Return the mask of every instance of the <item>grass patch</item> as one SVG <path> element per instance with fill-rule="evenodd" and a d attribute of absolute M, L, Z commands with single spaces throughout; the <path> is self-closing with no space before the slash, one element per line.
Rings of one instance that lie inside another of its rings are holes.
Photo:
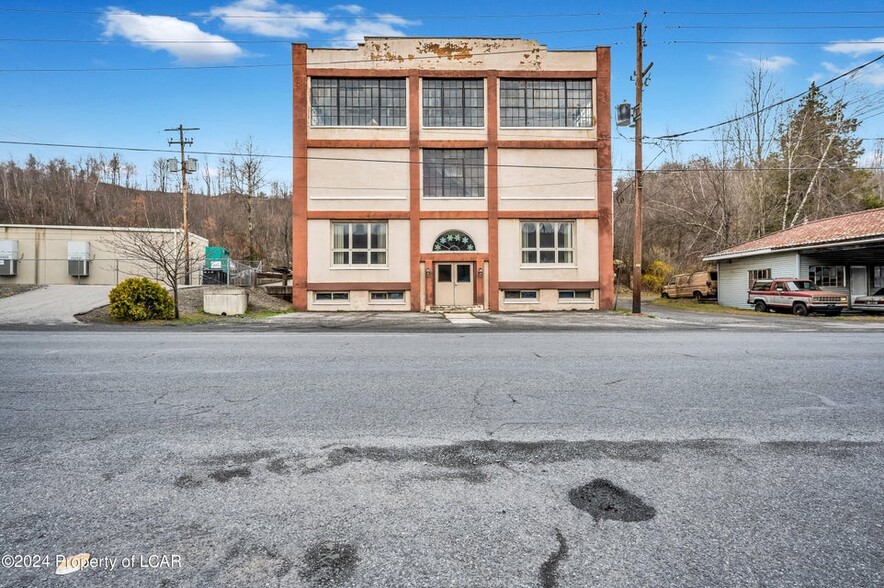
<path fill-rule="evenodd" d="M 741 309 L 722 306 L 714 302 L 697 302 L 692 299 L 673 299 L 659 298 L 649 302 L 663 308 L 667 308 L 709 313 L 718 314 L 741 315 L 758 315 L 753 309 Z"/>

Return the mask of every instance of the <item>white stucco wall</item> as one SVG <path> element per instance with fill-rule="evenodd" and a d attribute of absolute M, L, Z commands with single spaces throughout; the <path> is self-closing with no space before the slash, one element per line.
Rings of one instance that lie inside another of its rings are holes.
<path fill-rule="evenodd" d="M 418 68 L 429 70 L 470 70 L 479 69 L 537 71 L 561 71 L 592 70 L 596 68 L 596 53 L 592 51 L 548 51 L 546 46 L 532 40 L 505 38 L 417 38 L 369 37 L 354 49 L 338 49 L 308 48 L 307 54 L 308 68 L 323 68 L 376 69 L 379 63 L 389 70 L 406 70 Z"/>
<path fill-rule="evenodd" d="M 409 245 L 410 225 L 408 220 L 387 220 L 388 229 L 387 267 L 367 268 L 333 267 L 332 262 L 332 221 L 325 219 L 314 219 L 307 222 L 308 240 L 308 282 L 328 283 L 333 282 L 409 282 Z"/>
<path fill-rule="evenodd" d="M 488 225 L 485 219 L 426 219 L 421 221 L 420 248 L 420 253 L 432 253 L 435 241 L 442 233 L 453 230 L 463 232 L 472 238 L 476 248 L 476 252 L 483 253 L 488 253 Z"/>
<path fill-rule="evenodd" d="M 336 149 L 316 148 L 308 151 L 308 210 L 408 210 L 409 186 L 409 149 Z"/>
<path fill-rule="evenodd" d="M 597 150 L 579 149 L 500 149 L 499 154 L 499 193 L 501 210 L 596 210 L 598 206 L 597 199 Z"/>
<path fill-rule="evenodd" d="M 499 223 L 499 278 L 500 282 L 517 281 L 597 281 L 599 277 L 598 254 L 598 221 L 594 219 L 579 219 L 575 221 L 574 246 L 574 263 L 569 265 L 545 264 L 522 265 L 521 260 L 521 225 L 519 219 L 501 219 Z"/>

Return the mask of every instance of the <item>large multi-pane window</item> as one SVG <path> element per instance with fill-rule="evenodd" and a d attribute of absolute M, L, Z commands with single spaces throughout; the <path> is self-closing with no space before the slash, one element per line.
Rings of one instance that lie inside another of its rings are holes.
<path fill-rule="evenodd" d="M 574 249 L 573 244 L 574 222 L 521 222 L 521 248 L 523 264 L 572 264 L 574 260 Z"/>
<path fill-rule="evenodd" d="M 428 127 L 482 127 L 484 122 L 484 88 L 482 79 L 423 79 L 423 126 Z"/>
<path fill-rule="evenodd" d="M 406 79 L 318 78 L 311 78 L 311 121 L 313 126 L 406 126 Z"/>
<path fill-rule="evenodd" d="M 479 198 L 484 197 L 485 186 L 484 149 L 424 149 L 423 154 L 423 192 L 425 197 L 472 197 Z"/>
<path fill-rule="evenodd" d="M 387 223 L 383 222 L 362 223 L 355 222 L 351 223 L 333 223 L 333 266 L 386 265 L 387 261 Z"/>
<path fill-rule="evenodd" d="M 809 279 L 817 285 L 823 287 L 845 287 L 846 283 L 845 272 L 845 266 L 809 266 Z"/>
<path fill-rule="evenodd" d="M 506 127 L 592 127 L 592 87 L 591 80 L 500 80 L 500 126 Z"/>

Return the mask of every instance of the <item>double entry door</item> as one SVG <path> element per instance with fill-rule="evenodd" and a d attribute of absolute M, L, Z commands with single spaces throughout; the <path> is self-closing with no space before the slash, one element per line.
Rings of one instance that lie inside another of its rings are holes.
<path fill-rule="evenodd" d="M 472 306 L 474 302 L 473 263 L 435 263 L 435 304 L 439 306 Z"/>

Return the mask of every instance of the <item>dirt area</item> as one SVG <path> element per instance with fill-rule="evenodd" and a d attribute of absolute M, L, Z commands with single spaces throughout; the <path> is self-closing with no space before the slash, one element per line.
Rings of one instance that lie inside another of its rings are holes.
<path fill-rule="evenodd" d="M 255 289 L 245 289 L 249 292 L 248 312 L 267 312 L 291 310 L 291 303 L 269 295 L 261 288 Z M 199 286 L 179 289 L 179 312 L 182 317 L 189 315 L 201 315 L 203 307 L 203 293 L 206 288 L 212 288 Z M 90 323 L 120 323 L 109 315 L 107 305 L 76 316 L 81 322 Z"/>
<path fill-rule="evenodd" d="M 0 285 L 0 298 L 4 298 L 37 289 L 43 287 L 39 285 L 27 285 L 10 284 L 6 285 Z"/>

